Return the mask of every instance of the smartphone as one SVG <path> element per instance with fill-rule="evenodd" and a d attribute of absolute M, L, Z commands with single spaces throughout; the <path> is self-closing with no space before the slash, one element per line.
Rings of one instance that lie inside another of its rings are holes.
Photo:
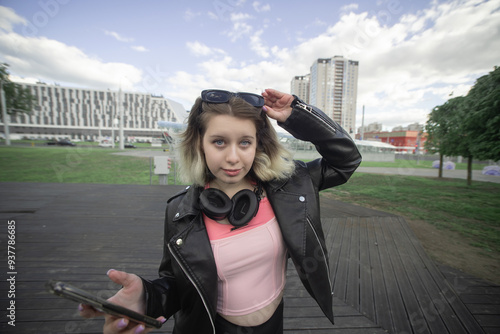
<path fill-rule="evenodd" d="M 111 303 L 106 300 L 93 295 L 86 291 L 66 283 L 52 280 L 45 283 L 49 291 L 54 294 L 74 301 L 80 303 L 90 305 L 98 310 L 114 316 L 126 318 L 132 321 L 143 325 L 150 328 L 159 328 L 163 325 L 161 322 L 151 317 L 139 313 L 124 307 Z"/>

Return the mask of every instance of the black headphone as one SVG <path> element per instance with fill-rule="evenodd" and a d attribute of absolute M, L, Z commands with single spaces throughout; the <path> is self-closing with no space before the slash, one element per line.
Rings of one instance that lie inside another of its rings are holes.
<path fill-rule="evenodd" d="M 213 188 L 208 188 L 202 191 L 199 198 L 200 207 L 207 217 L 217 221 L 227 218 L 230 224 L 237 228 L 247 225 L 253 217 L 257 214 L 259 206 L 262 189 L 259 184 L 256 191 L 252 191 L 248 189 L 241 190 L 234 195 L 232 199 L 231 199 L 221 190 Z"/>

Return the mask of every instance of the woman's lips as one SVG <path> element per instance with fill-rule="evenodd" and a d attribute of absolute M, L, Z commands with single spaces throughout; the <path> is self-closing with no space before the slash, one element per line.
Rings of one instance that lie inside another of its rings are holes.
<path fill-rule="evenodd" d="M 229 176 L 237 176 L 241 171 L 241 169 L 223 169 L 224 172 Z"/>

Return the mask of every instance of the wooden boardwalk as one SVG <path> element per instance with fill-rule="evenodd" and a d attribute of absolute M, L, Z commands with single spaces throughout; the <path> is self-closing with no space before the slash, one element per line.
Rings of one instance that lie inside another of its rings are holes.
<path fill-rule="evenodd" d="M 102 328 L 102 320 L 85 320 L 78 316 L 75 303 L 47 294 L 43 284 L 50 279 L 64 280 L 108 298 L 119 288 L 109 281 L 105 273 L 111 268 L 133 272 L 148 278 L 155 278 L 162 251 L 163 217 L 166 198 L 183 188 L 179 186 L 151 186 L 68 184 L 2 183 L 0 187 L 0 215 L 3 221 L 0 236 L 0 253 L 3 263 L 0 272 L 0 333 L 100 333 Z M 500 333 L 500 288 L 445 267 L 439 267 L 428 258 L 419 242 L 402 217 L 322 198 L 322 219 L 330 255 L 330 266 L 334 283 L 334 300 L 335 326 L 331 325 L 302 286 L 290 262 L 287 274 L 288 278 L 285 294 L 285 333 L 338 333 L 342 334 L 387 333 Z M 9 297 L 7 258 L 7 222 L 13 220 L 16 227 L 15 299 Z M 15 328 L 9 325 L 6 310 L 11 300 L 15 300 Z M 171 333 L 174 320 L 169 320 L 158 333 Z"/>

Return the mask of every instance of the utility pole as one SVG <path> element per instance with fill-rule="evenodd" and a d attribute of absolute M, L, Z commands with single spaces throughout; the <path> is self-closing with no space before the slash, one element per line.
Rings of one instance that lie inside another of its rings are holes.
<path fill-rule="evenodd" d="M 360 140 L 364 140 L 364 119 L 365 111 L 365 107 L 363 104 L 362 115 L 362 120 L 361 131 L 361 135 Z"/>
<path fill-rule="evenodd" d="M 5 94 L 3 87 L 3 81 L 0 80 L 0 90 L 2 110 L 2 115 L 4 126 L 4 131 L 6 143 L 7 147 L 11 145 L 9 128 L 9 124 L 10 118 L 7 112 Z"/>
<path fill-rule="evenodd" d="M 121 87 L 120 86 L 119 95 L 119 141 L 120 139 L 119 148 L 120 150 L 124 150 L 124 135 L 123 130 L 124 132 L 123 125 L 124 127 L 123 120 L 124 115 L 123 110 L 123 99 Z"/>

